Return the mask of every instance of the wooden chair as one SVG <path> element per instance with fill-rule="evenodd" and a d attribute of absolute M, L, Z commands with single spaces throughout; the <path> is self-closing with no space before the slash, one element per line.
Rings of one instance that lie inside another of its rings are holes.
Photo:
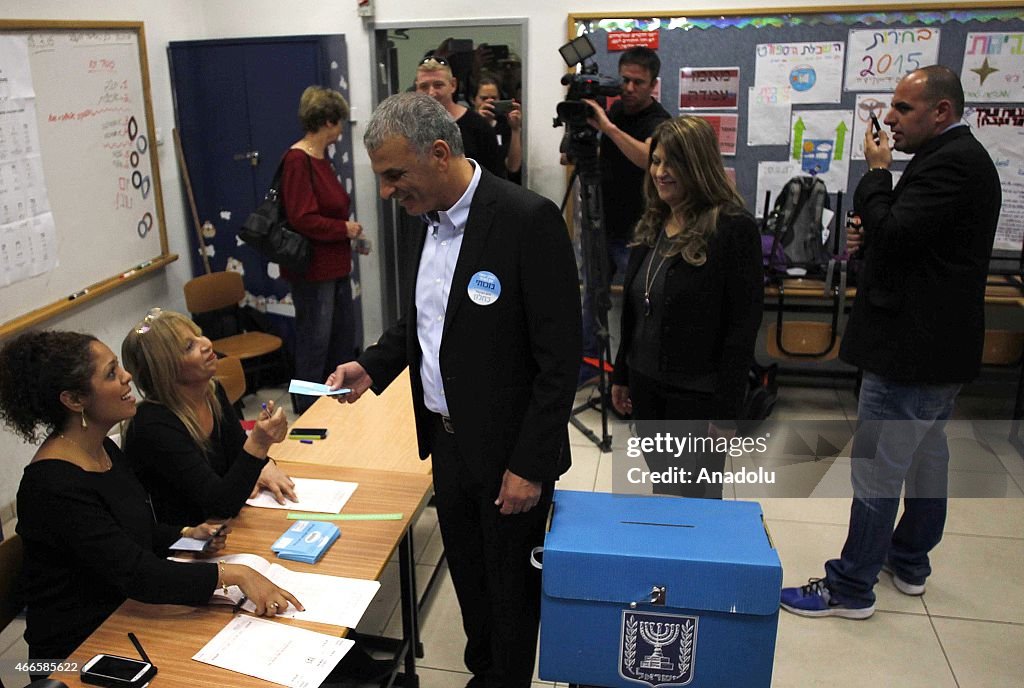
<path fill-rule="evenodd" d="M 240 359 L 234 356 L 226 356 L 218 359 L 216 377 L 223 387 L 230 403 L 235 406 L 241 416 L 240 400 L 246 393 L 246 381 L 244 369 Z"/>
<path fill-rule="evenodd" d="M 784 329 L 773 323 L 769 325 L 766 341 L 767 352 L 770 357 L 785 360 L 810 360 L 825 361 L 835 359 L 838 355 L 840 342 L 833 325 L 829 322 L 807 321 L 786 321 Z"/>
<path fill-rule="evenodd" d="M 258 372 L 263 369 L 284 364 L 287 368 L 281 337 L 264 332 L 246 331 L 240 320 L 241 311 L 239 304 L 245 296 L 245 290 L 241 274 L 231 271 L 223 271 L 199 276 L 187 282 L 184 287 L 186 306 L 193 318 L 212 339 L 214 349 L 220 356 L 233 356 L 240 360 L 247 374 L 253 375 L 253 389 L 258 388 Z M 277 360 L 270 360 L 269 354 L 279 353 Z"/>
<path fill-rule="evenodd" d="M 22 605 L 18 602 L 15 593 L 15 585 L 23 564 L 23 544 L 19 535 L 13 534 L 0 541 L 0 630 L 5 629 L 22 609 Z M 29 684 L 26 688 L 67 688 L 66 683 L 53 679 L 40 679 Z M 4 684 L 0 680 L 0 688 L 4 688 Z"/>
<path fill-rule="evenodd" d="M 20 606 L 15 600 L 14 592 L 17 578 L 22 566 L 23 558 L 23 546 L 20 536 L 13 534 L 0 542 L 0 630 L 5 629 L 20 611 Z M 0 688 L 5 685 L 0 680 Z"/>

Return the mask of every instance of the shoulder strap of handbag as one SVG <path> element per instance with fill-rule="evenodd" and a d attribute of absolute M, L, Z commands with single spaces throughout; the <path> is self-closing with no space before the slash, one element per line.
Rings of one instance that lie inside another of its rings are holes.
<path fill-rule="evenodd" d="M 270 187 L 268 190 L 268 196 L 273 194 L 280 198 L 280 183 L 283 172 L 284 159 L 287 155 L 287 150 L 285 154 L 281 159 L 273 177 Z M 306 158 L 310 175 L 310 181 L 312 186 L 313 178 L 313 171 L 311 157 L 307 154 L 303 153 L 304 157 Z"/>

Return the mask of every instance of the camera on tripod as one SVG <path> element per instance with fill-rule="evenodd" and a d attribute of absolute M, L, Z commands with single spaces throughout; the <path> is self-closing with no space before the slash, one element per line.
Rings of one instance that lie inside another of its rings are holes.
<path fill-rule="evenodd" d="M 565 125 L 571 129 L 585 127 L 591 112 L 590 107 L 582 99 L 594 99 L 603 109 L 606 97 L 621 95 L 621 80 L 616 76 L 599 75 L 596 62 L 582 65 L 580 72 L 576 74 L 566 74 L 561 79 L 561 84 L 569 87 L 564 101 L 557 104 L 555 117 L 553 126 Z M 558 48 L 567 66 L 572 67 L 584 62 L 595 54 L 595 48 L 585 34 Z"/>

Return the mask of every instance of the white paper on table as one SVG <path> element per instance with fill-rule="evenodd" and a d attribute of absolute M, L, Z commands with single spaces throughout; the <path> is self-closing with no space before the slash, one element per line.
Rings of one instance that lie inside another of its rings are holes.
<path fill-rule="evenodd" d="M 353 628 L 358 624 L 380 587 L 379 581 L 357 579 L 321 574 L 293 571 L 279 564 L 270 562 L 258 555 L 249 553 L 220 556 L 222 563 L 248 566 L 295 596 L 306 609 L 300 612 L 289 603 L 288 609 L 278 612 L 277 617 L 292 618 Z M 210 604 L 237 603 L 245 597 L 237 586 L 229 586 L 227 596 L 220 589 L 216 589 L 211 600 Z M 255 603 L 246 600 L 240 608 L 249 612 L 255 612 Z M 168 557 L 169 560 L 187 563 L 201 562 L 205 560 Z"/>
<path fill-rule="evenodd" d="M 278 612 L 277 616 L 354 628 L 358 624 L 380 587 L 379 581 L 361 580 L 313 573 L 295 572 L 275 563 L 261 572 L 277 586 L 292 593 L 305 607 L 305 611 L 300 611 L 290 604 L 286 610 Z M 250 600 L 243 604 L 242 609 L 255 613 L 256 605 Z"/>
<path fill-rule="evenodd" d="M 294 489 L 299 501 L 292 502 L 285 497 L 285 504 L 279 504 L 268 490 L 264 489 L 255 497 L 246 501 L 246 505 L 263 508 L 272 508 L 323 513 L 339 513 L 358 487 L 358 483 L 319 479 L 299 478 L 292 478 L 295 485 Z"/>
<path fill-rule="evenodd" d="M 284 624 L 248 616 L 236 616 L 192 658 L 197 661 L 293 688 L 317 688 L 354 644 L 352 640 L 332 636 Z"/>

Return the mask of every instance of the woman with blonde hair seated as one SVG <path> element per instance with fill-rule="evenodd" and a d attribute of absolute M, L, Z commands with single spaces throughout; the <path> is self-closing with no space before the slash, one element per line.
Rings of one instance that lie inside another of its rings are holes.
<path fill-rule="evenodd" d="M 215 562 L 181 563 L 165 560 L 168 546 L 184 534 L 211 541 L 207 552 L 219 552 L 230 527 L 195 520 L 155 523 L 144 492 L 119 447 L 106 436 L 111 427 L 137 413 L 129 374 L 122 368 L 113 352 L 91 335 L 73 332 L 47 331 L 22 334 L 0 349 L 0 417 L 16 434 L 29 443 L 43 440 L 25 469 L 18 492 L 18 533 L 24 542 L 24 563 L 18 586 L 27 606 L 25 636 L 32 659 L 66 659 L 126 598 L 154 604 L 203 605 L 221 585 L 237 585 L 256 605 L 256 614 L 273 615 L 292 604 L 303 609 L 297 600 L 248 566 Z"/>
<path fill-rule="evenodd" d="M 161 520 L 190 522 L 234 517 L 249 497 L 265 487 L 283 504 L 285 497 L 296 500 L 293 483 L 268 456 L 270 446 L 285 439 L 288 423 L 281 408 L 275 409 L 271 401 L 260 414 L 248 438 L 221 385 L 215 379 L 217 358 L 211 343 L 193 321 L 179 313 L 154 308 L 126 337 L 121 347 L 124 364 L 144 398 L 124 437 L 125 451 L 151 497 L 154 511 Z"/>

